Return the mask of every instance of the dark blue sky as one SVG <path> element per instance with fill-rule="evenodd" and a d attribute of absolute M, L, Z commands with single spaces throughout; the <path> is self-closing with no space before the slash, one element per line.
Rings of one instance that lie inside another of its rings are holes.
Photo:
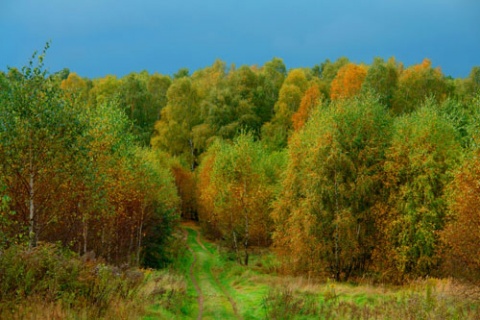
<path fill-rule="evenodd" d="M 210 65 L 218 58 L 230 64 L 262 64 L 274 57 L 281 57 L 289 68 L 315 65 L 327 59 L 333 60 L 345 55 L 352 61 L 370 63 L 375 56 L 387 58 L 393 55 L 407 66 L 420 62 L 426 57 L 430 58 L 434 66 L 440 66 L 446 75 L 467 77 L 472 66 L 480 65 L 480 1 L 476 0 L 298 0 L 292 1 L 266 0 L 54 0 L 0 0 L 0 71 L 9 66 L 19 67 L 26 64 L 33 51 L 42 49 L 46 41 L 52 41 L 45 64 L 52 73 L 66 67 L 82 76 L 99 77 L 111 74 L 121 76 L 134 71 L 147 70 L 151 73 L 171 74 L 184 67 L 194 70 Z"/>

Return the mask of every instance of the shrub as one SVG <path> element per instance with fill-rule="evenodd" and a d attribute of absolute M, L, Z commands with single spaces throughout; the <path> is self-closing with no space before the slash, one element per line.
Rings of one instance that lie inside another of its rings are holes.
<path fill-rule="evenodd" d="M 122 269 L 104 264 L 102 261 L 84 261 L 73 252 L 53 244 L 44 244 L 31 249 L 21 246 L 12 246 L 0 254 L 0 302 L 0 318 L 8 312 L 15 312 L 15 304 L 29 300 L 38 300 L 47 303 L 59 303 L 63 308 L 79 310 L 85 308 L 92 309 L 94 314 L 101 316 L 112 302 L 134 297 L 143 282 L 143 273 L 132 269 Z"/>

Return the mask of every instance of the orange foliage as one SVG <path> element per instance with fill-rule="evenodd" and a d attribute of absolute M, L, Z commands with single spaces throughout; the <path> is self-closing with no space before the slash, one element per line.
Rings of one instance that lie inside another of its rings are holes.
<path fill-rule="evenodd" d="M 477 158 L 471 161 L 461 168 L 455 177 L 453 185 L 453 195 L 450 208 L 454 216 L 451 222 L 447 224 L 442 234 L 442 237 L 447 246 L 447 259 L 446 267 L 449 274 L 465 277 L 478 282 L 480 278 L 480 191 L 480 160 Z"/>
<path fill-rule="evenodd" d="M 367 74 L 367 67 L 363 65 L 357 65 L 350 63 L 341 68 L 332 82 L 330 92 L 330 99 L 335 100 L 352 97 L 356 95 L 360 92 L 363 82 Z"/>
<path fill-rule="evenodd" d="M 197 174 L 196 195 L 198 210 L 198 216 L 200 221 L 207 236 L 219 239 L 221 235 L 218 224 L 218 217 L 215 211 L 215 197 L 216 191 L 211 180 L 213 167 L 215 163 L 215 155 L 213 152 L 203 160 L 201 165 L 197 170 Z"/>
<path fill-rule="evenodd" d="M 438 102 L 445 100 L 448 95 L 449 90 L 448 85 L 444 77 L 440 68 L 432 68 L 430 59 L 424 59 L 421 64 L 414 65 L 404 70 L 400 73 L 398 90 L 395 92 L 393 104 L 393 108 L 394 112 L 400 114 L 406 112 L 410 112 L 419 108 L 425 101 L 426 97 L 432 97 Z"/>
<path fill-rule="evenodd" d="M 317 85 L 313 85 L 306 91 L 301 101 L 300 106 L 297 112 L 293 114 L 292 119 L 293 126 L 295 131 L 297 131 L 302 128 L 308 119 L 310 115 L 312 110 L 316 107 L 320 100 L 321 96 L 320 90 Z"/>
<path fill-rule="evenodd" d="M 434 76 L 438 78 L 442 78 L 443 76 L 441 69 L 438 67 L 433 69 L 432 66 L 431 60 L 427 58 L 425 58 L 422 62 L 422 63 L 412 66 L 403 71 L 400 77 L 400 81 L 404 81 L 414 80 L 426 75 L 423 75 L 428 72 L 432 69 L 433 73 Z"/>

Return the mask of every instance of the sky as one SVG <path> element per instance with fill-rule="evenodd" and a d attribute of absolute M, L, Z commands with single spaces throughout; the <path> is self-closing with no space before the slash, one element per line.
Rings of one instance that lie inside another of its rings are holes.
<path fill-rule="evenodd" d="M 22 0 L 0 0 L 0 70 L 26 65 L 34 51 L 41 51 L 48 40 L 52 42 L 44 63 L 51 73 L 67 68 L 85 77 L 96 78 L 111 74 L 121 77 L 129 73 L 146 70 L 150 73 L 172 74 L 184 67 L 192 71 L 211 65 L 217 58 L 234 65 L 261 65 L 275 57 L 283 59 L 287 68 L 312 67 L 328 59 L 333 60 L 345 56 L 354 62 L 371 64 L 374 57 L 388 58 L 393 56 L 407 66 L 419 63 L 425 58 L 431 59 L 433 66 L 440 66 L 445 75 L 456 77 L 467 77 L 472 67 L 480 65 L 480 0 L 297 0 L 293 1 L 271 0 Z"/>

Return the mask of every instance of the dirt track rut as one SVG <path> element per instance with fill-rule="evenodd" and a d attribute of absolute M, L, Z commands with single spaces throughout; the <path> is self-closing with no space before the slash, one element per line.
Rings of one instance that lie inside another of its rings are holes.
<path fill-rule="evenodd" d="M 219 278 L 219 274 L 213 270 L 218 266 L 219 261 L 217 253 L 210 251 L 202 240 L 199 232 L 196 228 L 189 226 L 184 226 L 184 230 L 187 247 L 193 256 L 193 260 L 189 270 L 189 274 L 198 297 L 198 305 L 199 309 L 197 319 L 241 319 L 237 305 L 233 297 L 229 294 L 229 290 L 222 284 Z"/>

